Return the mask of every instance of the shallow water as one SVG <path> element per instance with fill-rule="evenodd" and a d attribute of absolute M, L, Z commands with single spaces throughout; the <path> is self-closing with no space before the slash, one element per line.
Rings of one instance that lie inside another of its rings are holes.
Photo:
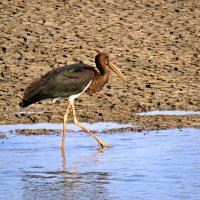
<path fill-rule="evenodd" d="M 0 140 L 0 199 L 7 199 L 11 200 L 16 199 L 47 199 L 45 200 L 54 199 L 104 199 L 142 199 L 140 200 L 159 199 L 165 200 L 174 199 L 191 199 L 195 200 L 199 199 L 200 193 L 200 129 L 187 128 L 180 130 L 151 131 L 149 132 L 112 134 L 96 134 L 108 143 L 115 147 L 111 149 L 106 149 L 104 153 L 99 153 L 96 149 L 96 143 L 89 135 L 82 133 L 71 133 L 67 134 L 65 155 L 62 156 L 60 150 L 61 136 L 51 135 L 33 136 L 28 136 L 8 134 L 7 139 Z"/>
<path fill-rule="evenodd" d="M 189 111 L 173 110 L 169 111 L 165 110 L 158 110 L 154 111 L 151 111 L 139 113 L 136 113 L 136 114 L 144 116 L 142 115 L 153 115 L 151 116 L 160 115 L 200 115 L 200 111 Z"/>
<path fill-rule="evenodd" d="M 23 124 L 5 125 L 0 125 L 0 132 L 3 132 L 14 131 L 17 129 L 54 129 L 61 129 L 63 128 L 63 124 L 61 123 L 37 123 L 35 124 Z M 120 124 L 112 122 L 99 122 L 91 124 L 89 123 L 81 123 L 82 125 L 86 127 L 90 130 L 92 131 L 96 131 L 101 132 L 105 130 L 116 129 L 132 127 L 136 127 L 135 125 L 127 124 Z M 68 123 L 67 125 L 67 129 L 74 131 L 76 131 L 80 130 L 79 126 L 78 128 L 74 123 Z"/>

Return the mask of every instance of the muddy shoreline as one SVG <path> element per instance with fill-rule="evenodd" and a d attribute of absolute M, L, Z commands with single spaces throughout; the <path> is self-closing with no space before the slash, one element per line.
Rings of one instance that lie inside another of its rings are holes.
<path fill-rule="evenodd" d="M 45 122 L 61 123 L 67 104 L 66 99 L 56 103 L 45 101 L 30 106 L 24 110 L 37 112 L 28 114 L 18 111 L 24 111 L 19 106 L 25 86 L 50 70 L 63 65 L 82 61 L 88 64 L 94 65 L 94 58 L 98 51 L 109 52 L 112 62 L 116 64 L 127 77 L 126 83 L 112 73 L 109 82 L 99 94 L 91 97 L 84 94 L 76 100 L 75 104 L 79 120 L 85 122 L 109 121 L 139 125 L 140 128 L 132 131 L 189 127 L 195 127 L 200 128 L 200 115 L 174 116 L 139 116 L 134 113 L 155 110 L 183 110 L 200 111 L 200 51 L 199 38 L 200 26 L 199 22 L 200 14 L 200 4 L 199 0 L 173 2 L 162 0 L 158 2 L 140 1 L 98 1 L 93 2 L 87 1 L 61 1 L 51 0 L 47 2 L 37 1 L 8 2 L 3 0 L 0 6 L 2 11 L 0 15 L 0 34 L 1 38 L 0 45 L 0 120 L 0 124 L 34 123 Z M 71 116 L 68 122 L 72 122 Z"/>

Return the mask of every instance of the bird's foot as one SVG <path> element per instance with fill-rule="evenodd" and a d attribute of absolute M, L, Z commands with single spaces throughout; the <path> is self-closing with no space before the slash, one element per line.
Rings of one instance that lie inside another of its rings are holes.
<path fill-rule="evenodd" d="M 107 144 L 102 141 L 98 143 L 99 147 L 97 150 L 98 150 L 98 153 L 104 153 L 104 147 L 108 148 L 112 148 L 112 146 Z"/>
<path fill-rule="evenodd" d="M 104 147 L 108 148 L 112 148 L 112 146 L 103 142 L 104 141 L 99 141 L 98 146 L 99 144 L 99 147 L 103 149 Z"/>
<path fill-rule="evenodd" d="M 98 153 L 104 153 L 104 149 L 100 147 L 97 149 Z"/>

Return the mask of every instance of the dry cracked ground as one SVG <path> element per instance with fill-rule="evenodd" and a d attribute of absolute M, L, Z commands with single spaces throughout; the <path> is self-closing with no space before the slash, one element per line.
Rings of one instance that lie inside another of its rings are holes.
<path fill-rule="evenodd" d="M 55 0 L 44 1 L 40 0 L 1 0 L 0 5 L 0 105 L 1 124 L 48 122 L 62 122 L 67 103 L 66 99 L 56 103 L 45 101 L 30 106 L 23 111 L 30 111 L 34 113 L 22 112 L 19 106 L 25 88 L 31 82 L 52 69 L 71 63 L 82 62 L 93 65 L 95 55 L 101 51 L 109 53 L 112 61 L 119 67 L 127 77 L 127 81 L 120 80 L 113 72 L 109 82 L 100 93 L 95 96 L 82 95 L 75 103 L 79 120 L 85 122 L 108 121 L 136 124 L 141 127 L 136 130 L 147 129 L 160 129 L 180 127 L 200 127 L 200 115 L 172 116 L 139 116 L 134 113 L 153 110 L 200 110 L 200 1 L 196 0 L 185 1 L 165 0 L 151 1 L 147 0 L 139 1 L 124 0 L 120 1 L 116 0 L 71 0 L 67 1 Z"/>

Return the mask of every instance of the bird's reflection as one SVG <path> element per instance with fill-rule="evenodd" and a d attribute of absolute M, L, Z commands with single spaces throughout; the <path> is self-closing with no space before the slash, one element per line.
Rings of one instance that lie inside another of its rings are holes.
<path fill-rule="evenodd" d="M 66 167 L 67 163 L 66 158 L 65 150 L 63 150 L 61 151 L 62 159 L 62 167 L 64 172 L 66 172 L 67 168 Z"/>
<path fill-rule="evenodd" d="M 107 184 L 109 184 L 109 174 L 104 171 L 99 172 L 91 170 L 86 167 L 80 171 L 78 167 L 79 163 L 83 163 L 85 159 L 87 163 L 88 162 L 93 162 L 98 159 L 99 152 L 97 151 L 91 155 L 87 156 L 87 159 L 83 158 L 83 157 L 74 162 L 71 167 L 67 162 L 68 160 L 67 152 L 63 152 L 61 155 L 61 170 L 48 171 L 48 169 L 44 170 L 45 169 L 35 169 L 35 171 L 27 172 L 24 173 L 23 181 L 24 183 L 24 199 L 45 199 L 43 198 L 50 199 L 108 199 Z"/>
<path fill-rule="evenodd" d="M 64 149 L 63 151 L 62 149 L 61 153 L 62 157 L 62 165 L 63 171 L 65 171 L 66 173 L 67 169 L 67 157 L 65 156 L 67 156 Z M 91 159 L 98 160 L 97 157 L 99 154 L 104 153 L 105 149 L 104 151 L 104 148 L 98 148 L 93 154 L 89 155 L 90 160 Z"/>

